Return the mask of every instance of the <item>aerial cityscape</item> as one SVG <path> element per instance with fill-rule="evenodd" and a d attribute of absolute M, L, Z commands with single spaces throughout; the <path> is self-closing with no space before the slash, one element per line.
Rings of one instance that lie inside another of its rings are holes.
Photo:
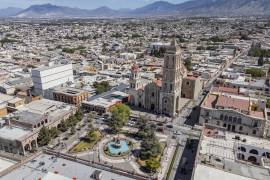
<path fill-rule="evenodd" d="M 218 180 L 270 180 L 270 0 L 170 0 L 166 1 L 146 0 L 61 0 L 0 0 L 0 180 Z"/>

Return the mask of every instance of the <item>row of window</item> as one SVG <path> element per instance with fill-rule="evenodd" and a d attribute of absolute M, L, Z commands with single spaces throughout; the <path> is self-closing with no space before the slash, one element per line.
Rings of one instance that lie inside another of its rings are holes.
<path fill-rule="evenodd" d="M 220 116 L 220 120 L 228 121 L 231 122 L 241 124 L 242 120 L 240 117 L 234 117 L 225 115 L 225 117 L 222 113 Z"/>
<path fill-rule="evenodd" d="M 259 152 L 255 149 L 251 149 L 249 152 L 250 154 L 259 155 Z M 262 156 L 268 157 L 266 158 L 270 158 L 270 152 L 264 152 L 263 151 Z M 241 150 L 243 152 L 247 152 L 246 148 L 241 146 L 242 147 L 238 147 L 238 150 Z"/>

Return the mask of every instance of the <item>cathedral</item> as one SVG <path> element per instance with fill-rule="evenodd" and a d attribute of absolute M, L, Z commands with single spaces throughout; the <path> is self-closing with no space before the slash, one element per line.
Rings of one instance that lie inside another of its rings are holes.
<path fill-rule="evenodd" d="M 158 114 L 163 114 L 171 117 L 175 117 L 180 110 L 180 100 L 183 95 L 181 92 L 183 79 L 187 76 L 187 71 L 181 60 L 181 49 L 177 44 L 175 40 L 173 40 L 168 48 L 166 48 L 166 52 L 164 56 L 164 62 L 162 80 L 158 79 L 150 82 L 145 80 L 140 77 L 140 70 L 137 64 L 133 65 L 131 69 L 130 84 L 129 95 L 130 93 L 130 104 L 139 107 Z"/>

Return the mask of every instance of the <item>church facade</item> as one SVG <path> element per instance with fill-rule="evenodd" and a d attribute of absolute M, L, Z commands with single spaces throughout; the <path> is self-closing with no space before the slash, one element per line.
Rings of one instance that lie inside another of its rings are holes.
<path fill-rule="evenodd" d="M 187 71 L 181 60 L 181 48 L 177 45 L 175 40 L 173 40 L 170 45 L 167 49 L 164 57 L 163 76 L 162 80 L 155 80 L 151 82 L 145 82 L 141 79 L 140 74 L 139 66 L 135 64 L 131 67 L 130 86 L 129 92 L 130 96 L 130 104 L 136 106 L 140 107 L 152 112 L 159 114 L 163 114 L 172 117 L 176 116 L 180 109 L 180 104 L 182 85 L 183 80 L 187 75 Z"/>

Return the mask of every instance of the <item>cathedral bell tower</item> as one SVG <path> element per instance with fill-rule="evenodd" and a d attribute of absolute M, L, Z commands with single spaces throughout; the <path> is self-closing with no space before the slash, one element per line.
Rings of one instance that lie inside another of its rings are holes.
<path fill-rule="evenodd" d="M 131 68 L 131 73 L 129 82 L 130 84 L 130 89 L 132 89 L 137 90 L 139 87 L 140 86 L 139 83 L 140 78 L 139 67 L 137 64 L 134 64 Z"/>
<path fill-rule="evenodd" d="M 170 45 L 166 50 L 165 57 L 164 55 L 163 77 L 162 87 L 160 95 L 160 113 L 173 117 L 180 111 L 179 106 L 181 95 L 182 80 L 186 73 L 185 68 L 181 61 L 181 50 L 174 39 L 173 39 Z"/>

